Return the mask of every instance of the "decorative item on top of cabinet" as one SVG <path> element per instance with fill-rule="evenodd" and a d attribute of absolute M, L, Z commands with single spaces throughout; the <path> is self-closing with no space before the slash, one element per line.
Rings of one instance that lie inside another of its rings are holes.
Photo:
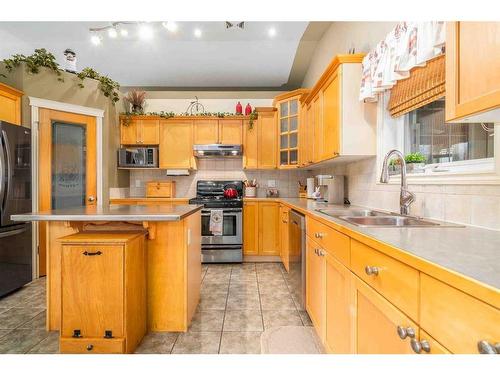
<path fill-rule="evenodd" d="M 146 198 L 171 198 L 175 197 L 175 181 L 148 181 L 146 185 Z"/>
<path fill-rule="evenodd" d="M 21 101 L 23 94 L 23 92 L 12 87 L 4 84 L 0 82 L 0 121 L 4 121 L 12 123 L 12 124 L 21 125 Z"/>
<path fill-rule="evenodd" d="M 361 79 L 361 64 L 364 54 L 351 54 L 347 55 L 336 55 L 304 101 L 307 111 L 307 127 L 313 129 L 312 145 L 313 153 L 313 162 L 316 163 L 341 156 L 346 160 L 355 160 L 376 155 L 376 106 L 372 103 L 363 103 L 359 101 L 359 83 Z M 306 147 L 310 149 L 311 143 L 308 142 Z"/>
<path fill-rule="evenodd" d="M 277 109 L 277 123 L 279 138 L 279 169 L 294 168 L 299 167 L 299 150 L 301 119 L 301 109 L 300 100 L 309 93 L 309 89 L 298 89 L 293 91 L 282 94 L 274 98 L 273 104 Z"/>
<path fill-rule="evenodd" d="M 446 22 L 446 97 L 445 109 L 447 122 L 497 122 L 500 117 L 500 50 L 498 42 L 500 38 L 500 22 Z"/>

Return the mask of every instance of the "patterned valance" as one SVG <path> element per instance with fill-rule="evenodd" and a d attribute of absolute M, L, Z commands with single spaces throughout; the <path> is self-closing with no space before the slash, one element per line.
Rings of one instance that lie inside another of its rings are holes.
<path fill-rule="evenodd" d="M 427 62 L 426 66 L 413 68 L 410 72 L 410 77 L 406 79 L 398 81 L 396 85 L 391 90 L 388 108 L 392 117 L 398 117 L 444 96 L 445 94 L 445 60 L 444 55 L 441 55 Z"/>

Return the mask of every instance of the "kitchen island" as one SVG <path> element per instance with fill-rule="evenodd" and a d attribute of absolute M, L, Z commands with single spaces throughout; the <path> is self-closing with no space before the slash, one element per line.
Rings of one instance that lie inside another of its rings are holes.
<path fill-rule="evenodd" d="M 47 263 L 47 330 L 61 330 L 61 318 L 63 314 L 61 300 L 64 279 L 61 262 L 62 258 L 63 242 L 69 242 L 68 237 L 77 233 L 82 234 L 92 243 L 100 243 L 102 247 L 114 235 L 121 233 L 142 233 L 141 239 L 145 244 L 145 272 L 147 323 L 147 331 L 186 331 L 199 301 L 201 278 L 201 246 L 200 241 L 201 205 L 162 204 L 154 206 L 123 206 L 119 205 L 107 206 L 89 206 L 13 215 L 12 219 L 18 221 L 44 221 L 48 223 L 46 233 L 40 233 L 40 239 L 46 241 L 48 250 Z"/>

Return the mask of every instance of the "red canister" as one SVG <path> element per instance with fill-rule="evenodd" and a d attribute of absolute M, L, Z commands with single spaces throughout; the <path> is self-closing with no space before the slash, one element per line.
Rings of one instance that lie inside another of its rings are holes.
<path fill-rule="evenodd" d="M 245 108 L 245 115 L 247 115 L 247 116 L 251 114 L 252 112 L 252 108 L 248 102 Z"/>
<path fill-rule="evenodd" d="M 242 113 L 242 106 L 240 102 L 238 101 L 237 105 L 236 106 L 236 114 L 241 115 Z"/>

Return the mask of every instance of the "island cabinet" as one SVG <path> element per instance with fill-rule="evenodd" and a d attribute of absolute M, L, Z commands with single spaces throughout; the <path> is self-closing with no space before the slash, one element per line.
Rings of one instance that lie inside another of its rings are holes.
<path fill-rule="evenodd" d="M 61 353 L 132 353 L 146 332 L 146 259 L 144 233 L 93 233 L 89 232 L 75 234 L 63 237 L 60 241 L 62 245 L 61 264 L 61 315 L 60 348 Z"/>
<path fill-rule="evenodd" d="M 245 121 L 245 125 L 243 141 L 243 169 L 277 169 L 278 143 L 276 120 L 276 109 L 273 107 L 256 107 L 258 118 L 250 125 L 250 121 Z"/>
<path fill-rule="evenodd" d="M 159 120 L 155 119 L 150 119 L 139 117 L 130 117 L 132 118 L 122 117 L 120 123 L 120 143 L 123 145 L 158 145 L 160 141 L 160 133 Z"/>
<path fill-rule="evenodd" d="M 21 125 L 21 100 L 24 93 L 10 86 L 0 83 L 0 121 L 4 121 L 12 123 L 17 125 Z"/>
<path fill-rule="evenodd" d="M 280 256 L 280 244 L 279 203 L 266 201 L 245 201 L 243 209 L 243 252 L 245 256 Z"/>
<path fill-rule="evenodd" d="M 446 92 L 445 113 L 447 122 L 497 122 L 500 116 L 500 51 L 498 47 L 500 36 L 500 22 L 446 22 Z"/>
<path fill-rule="evenodd" d="M 303 167 L 311 163 L 316 163 L 335 158 L 340 156 L 347 160 L 352 160 L 375 155 L 376 151 L 376 106 L 372 104 L 366 104 L 359 101 L 359 83 L 361 79 L 361 64 L 364 54 L 354 54 L 350 55 L 336 55 L 302 103 L 308 114 L 302 118 L 306 121 L 303 125 L 313 134 L 306 133 L 307 142 L 299 142 L 299 154 L 303 152 L 307 153 L 312 151 L 312 156 L 301 162 Z"/>
<path fill-rule="evenodd" d="M 160 121 L 160 137 L 159 160 L 159 164 L 160 168 L 169 169 L 194 169 L 196 165 L 193 154 L 193 120 L 189 119 L 168 119 Z"/>

